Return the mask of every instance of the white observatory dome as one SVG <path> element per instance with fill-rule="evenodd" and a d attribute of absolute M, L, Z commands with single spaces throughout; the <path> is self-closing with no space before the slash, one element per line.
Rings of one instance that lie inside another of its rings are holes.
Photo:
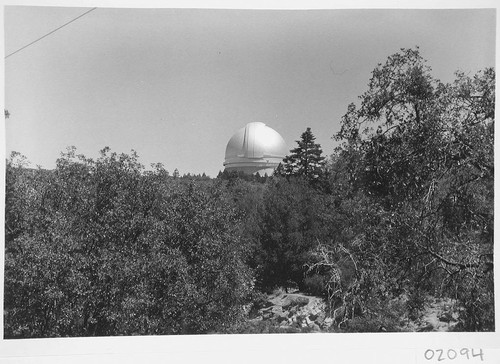
<path fill-rule="evenodd" d="M 227 145 L 226 149 L 224 166 L 227 171 L 240 171 L 249 174 L 258 173 L 262 175 L 266 174 L 271 175 L 276 167 L 282 162 L 288 151 L 285 141 L 278 132 L 271 128 L 260 122 L 253 122 L 240 129 L 232 136 Z"/>

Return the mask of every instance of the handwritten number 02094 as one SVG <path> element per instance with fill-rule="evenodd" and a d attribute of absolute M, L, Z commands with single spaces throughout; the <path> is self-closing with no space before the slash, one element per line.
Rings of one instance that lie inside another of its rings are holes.
<path fill-rule="evenodd" d="M 427 349 L 424 353 L 425 359 L 429 361 L 434 360 L 438 361 L 451 360 L 457 359 L 459 357 L 470 359 L 478 358 L 482 361 L 484 360 L 482 348 L 477 350 L 467 348 L 463 348 L 457 352 L 457 351 L 453 349 L 443 350 L 445 349 L 435 349 L 437 350 Z"/>

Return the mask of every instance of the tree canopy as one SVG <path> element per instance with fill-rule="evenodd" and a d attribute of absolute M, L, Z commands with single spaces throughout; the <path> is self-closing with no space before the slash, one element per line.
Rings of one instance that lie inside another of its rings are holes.
<path fill-rule="evenodd" d="M 421 290 L 458 297 L 468 312 L 464 325 L 469 328 L 492 327 L 493 278 L 491 269 L 493 249 L 493 185 L 494 69 L 487 69 L 471 77 L 461 72 L 456 73 L 456 80 L 450 84 L 443 84 L 431 76 L 431 70 L 416 49 L 403 49 L 374 70 L 366 92 L 361 97 L 361 107 L 351 104 L 342 120 L 342 129 L 333 137 L 342 143 L 333 157 L 334 184 L 354 198 L 362 197 L 371 206 L 373 223 L 360 227 L 358 236 L 354 236 L 361 257 L 377 257 L 378 267 L 384 267 L 376 287 L 381 287 L 381 281 L 391 282 L 392 287 L 402 288 L 410 292 Z"/>
<path fill-rule="evenodd" d="M 243 313 L 242 305 L 252 288 L 253 280 L 251 273 L 244 263 L 246 259 L 245 247 L 240 244 L 234 229 L 239 219 L 219 183 L 179 183 L 160 166 L 155 171 L 144 171 L 135 154 L 130 155 L 111 153 L 106 147 L 98 160 L 77 156 L 72 148 L 60 158 L 54 171 L 32 170 L 24 168 L 11 159 L 7 165 L 6 255 L 5 273 L 5 337 L 93 336 L 97 335 L 202 333 L 221 328 L 237 321 Z"/>

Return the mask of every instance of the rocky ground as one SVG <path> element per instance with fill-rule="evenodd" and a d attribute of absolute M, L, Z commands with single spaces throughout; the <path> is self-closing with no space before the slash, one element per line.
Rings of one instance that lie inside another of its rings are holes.
<path fill-rule="evenodd" d="M 319 331 L 329 328 L 333 323 L 333 319 L 326 316 L 326 305 L 322 298 L 305 295 L 299 292 L 289 293 L 278 292 L 269 296 L 267 301 L 261 305 L 254 308 L 250 313 L 250 321 L 269 321 L 281 328 L 303 328 L 308 327 L 313 331 Z"/>
<path fill-rule="evenodd" d="M 420 319 L 415 322 L 408 325 L 408 328 L 412 331 L 418 331 L 422 332 L 427 331 L 438 331 L 443 332 L 452 331 L 454 327 L 458 324 L 458 312 L 455 308 L 455 304 L 453 300 L 449 299 L 445 299 L 429 298 L 429 303 L 425 308 Z"/>
<path fill-rule="evenodd" d="M 322 332 L 335 331 L 336 327 L 334 320 L 327 313 L 326 304 L 322 298 L 307 295 L 297 291 L 289 293 L 281 291 L 277 291 L 267 297 L 267 299 L 254 306 L 249 313 L 249 325 L 270 325 L 280 332 Z M 454 302 L 449 299 L 441 299 L 429 298 L 428 303 L 418 319 L 411 321 L 402 317 L 398 327 L 392 329 L 399 331 L 425 332 L 432 331 L 451 331 L 458 322 L 458 314 L 454 307 Z M 382 325 L 377 331 L 387 331 Z"/>

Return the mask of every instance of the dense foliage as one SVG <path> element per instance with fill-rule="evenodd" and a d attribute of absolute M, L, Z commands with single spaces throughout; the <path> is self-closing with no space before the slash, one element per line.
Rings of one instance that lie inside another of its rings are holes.
<path fill-rule="evenodd" d="M 278 287 L 295 288 L 326 298 L 337 329 L 351 331 L 395 330 L 403 316 L 416 321 L 430 296 L 453 298 L 460 313 L 458 331 L 494 331 L 493 254 L 493 195 L 494 69 L 486 69 L 472 77 L 459 72 L 451 85 L 437 81 L 416 48 L 397 53 L 375 69 L 358 106 L 350 104 L 334 139 L 340 142 L 333 155 L 326 159 L 308 127 L 274 176 L 248 176 L 222 171 L 216 179 L 167 172 L 160 164 L 149 171 L 139 164 L 135 153 L 117 155 L 106 148 L 96 161 L 77 154 L 72 147 L 60 157 L 55 170 L 29 169 L 24 158 L 15 152 L 7 162 L 6 185 L 5 301 L 4 334 L 7 338 L 35 337 L 234 332 L 255 332 L 244 320 L 249 306 L 261 295 Z M 265 325 L 266 332 L 280 332 Z"/>
<path fill-rule="evenodd" d="M 462 328 L 468 330 L 490 330 L 494 328 L 493 302 L 493 174 L 494 91 L 495 73 L 491 68 L 471 77 L 459 72 L 454 83 L 444 84 L 432 78 L 430 69 L 417 50 L 404 50 L 388 58 L 387 62 L 374 70 L 367 92 L 361 96 L 361 106 L 350 105 L 342 121 L 342 128 L 335 138 L 343 143 L 332 158 L 332 181 L 343 209 L 354 232 L 331 242 L 333 248 L 341 241 L 353 252 L 358 268 L 351 309 L 369 313 L 369 302 L 406 294 L 412 298 L 409 302 L 409 310 L 421 306 L 424 294 L 445 295 L 458 299 L 462 306 Z"/>
<path fill-rule="evenodd" d="M 87 336 L 92 335 L 197 333 L 218 329 L 233 323 L 242 315 L 242 306 L 252 289 L 253 281 L 249 270 L 244 263 L 246 251 L 239 242 L 234 226 L 240 220 L 235 211 L 226 201 L 228 197 L 218 181 L 203 184 L 179 183 L 159 165 L 153 172 L 145 172 L 134 155 L 120 155 L 104 150 L 97 161 L 74 155 L 74 150 L 69 150 L 58 162 L 55 171 L 32 170 L 24 168 L 11 159 L 7 166 L 7 192 L 5 290 L 5 337 Z"/>

